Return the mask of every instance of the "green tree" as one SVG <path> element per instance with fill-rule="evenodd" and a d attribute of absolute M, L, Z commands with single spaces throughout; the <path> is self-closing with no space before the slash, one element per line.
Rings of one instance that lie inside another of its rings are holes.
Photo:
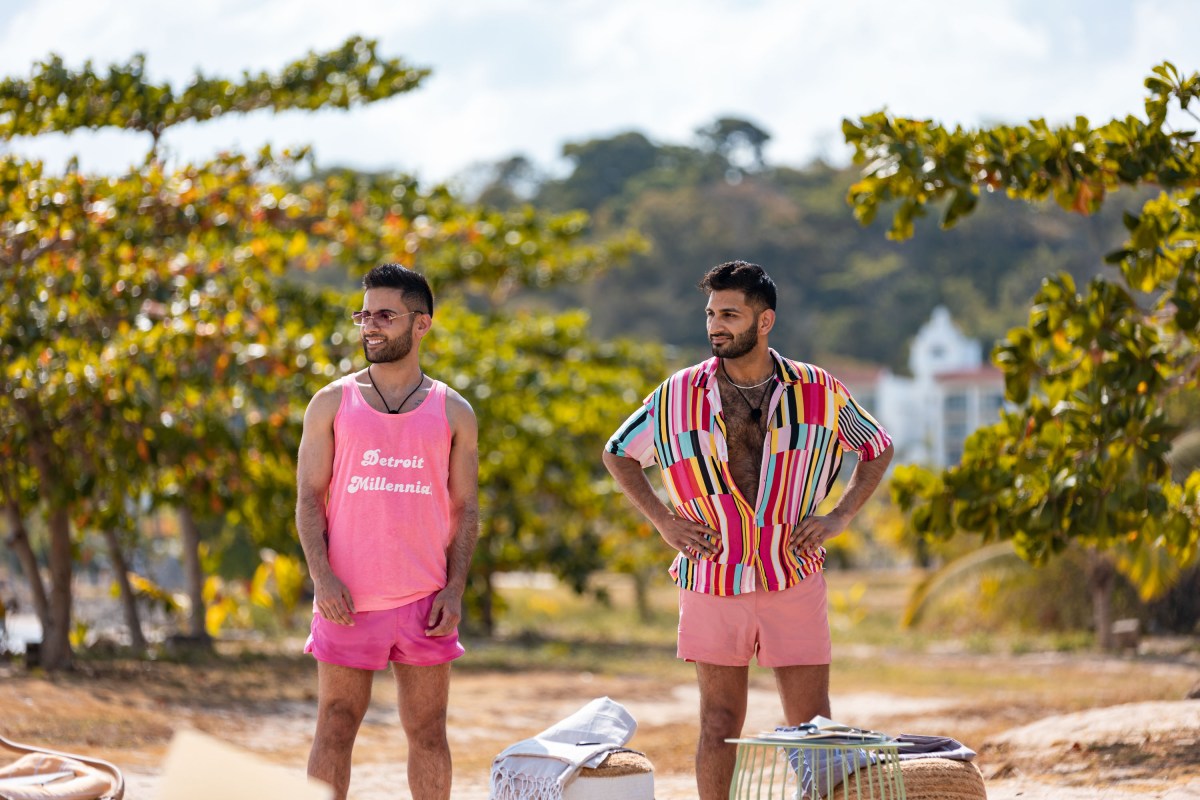
<path fill-rule="evenodd" d="M 101 76 L 90 67 L 69 72 L 57 58 L 36 67 L 31 78 L 0 83 L 0 134 L 8 138 L 107 126 L 147 131 L 151 138 L 148 160 L 122 176 L 51 175 L 41 166 L 9 155 L 0 160 L 0 274 L 8 301 L 0 305 L 0 362 L 4 363 L 0 452 L 11 466 L 0 480 L 14 549 L 30 583 L 44 631 L 43 662 L 52 669 L 70 663 L 71 585 L 76 547 L 85 528 L 104 530 L 118 571 L 121 548 L 136 546 L 136 516 L 172 508 L 179 518 L 191 605 L 190 633 L 199 637 L 229 609 L 208 613 L 218 587 L 208 576 L 230 552 L 254 552 L 239 540 L 293 555 L 294 457 L 304 406 L 317 387 L 351 368 L 356 349 L 344 311 L 358 297 L 295 276 L 316 269 L 357 276 L 383 259 L 421 267 L 451 302 L 446 327 L 458 354 L 442 365 L 458 387 L 475 386 L 476 362 L 497 351 L 498 331 L 517 330 L 531 337 L 567 330 L 534 354 L 516 353 L 518 367 L 548 377 L 595 349 L 580 319 L 514 318 L 503 304 L 515 289 L 533 290 L 589 277 L 641 246 L 633 235 L 586 242 L 589 220 L 583 213 L 544 215 L 526 207 L 503 211 L 469 207 L 441 186 L 422 192 L 410 178 L 315 170 L 304 154 L 223 155 L 205 164 L 168 168 L 159 154 L 160 139 L 174 123 L 262 109 L 341 107 L 386 98 L 415 87 L 424 73 L 376 56 L 374 43 L 354 39 L 333 53 L 309 56 L 275 75 L 245 76 L 237 83 L 198 76 L 183 92 L 146 82 L 140 57 Z M 586 365 L 571 370 L 572 383 L 549 396 L 536 381 L 519 389 L 510 413 L 524 432 L 510 444 L 492 439 L 490 447 L 528 449 L 507 464 L 554 464 L 567 476 L 545 480 L 564 491 L 539 498 L 543 528 L 558 536 L 553 546 L 526 548 L 525 569 L 567 552 L 584 529 L 571 523 L 569 503 L 587 476 L 603 472 L 593 453 L 577 453 L 543 433 L 587 403 L 602 402 Z M 42 578 L 36 545 L 24 521 L 36 513 L 47 520 L 49 581 Z M 522 484 L 494 499 L 495 518 L 520 505 Z M 563 556 L 561 571 L 580 582 L 587 558 Z M 486 416 L 490 386 L 481 380 L 472 398 Z M 487 436 L 503 438 L 505 416 L 499 413 Z M 121 586 L 127 596 L 147 584 L 135 575 Z M 494 360 L 498 374 L 517 368 Z"/>
<path fill-rule="evenodd" d="M 772 136 L 763 129 L 748 120 L 732 117 L 722 117 L 696 131 L 706 145 L 732 164 L 736 164 L 740 169 L 761 171 L 766 168 L 763 149 Z"/>
<path fill-rule="evenodd" d="M 1013 329 L 994 351 L 994 362 L 1005 372 L 1007 398 L 1017 406 L 996 425 L 976 432 L 967 443 L 961 464 L 938 474 L 916 467 L 897 469 L 892 491 L 917 529 L 929 535 L 950 536 L 959 531 L 981 532 L 985 540 L 1011 540 L 1019 555 L 1039 564 L 1075 541 L 1089 549 L 1096 638 L 1105 649 L 1111 645 L 1109 602 L 1116 567 L 1149 592 L 1164 588 L 1163 556 L 1177 566 L 1194 560 L 1200 531 L 1200 472 L 1175 482 L 1166 457 L 1176 430 L 1164 410 L 1173 396 L 1196 388 L 1200 366 L 1200 150 L 1193 130 L 1176 130 L 1167 118 L 1195 116 L 1193 105 L 1200 99 L 1200 75 L 1184 76 L 1165 62 L 1147 80 L 1146 120 L 1131 116 L 1096 127 L 1080 116 L 1073 125 L 1054 128 L 1043 121 L 971 131 L 879 113 L 844 123 L 844 132 L 866 174 L 848 193 L 857 218 L 868 224 L 885 203 L 892 213 L 891 237 L 911 237 L 914 220 L 939 203 L 943 227 L 951 226 L 974 210 L 981 192 L 1000 191 L 1030 203 L 1052 198 L 1063 207 L 1086 215 L 1098 210 L 1108 194 L 1122 187 L 1156 186 L 1164 190 L 1149 199 L 1138 214 L 1125 214 L 1128 242 L 1107 258 L 1117 271 L 1092 280 L 1082 292 L 1067 274 L 1046 280 L 1025 326 Z"/>
<path fill-rule="evenodd" d="M 607 199 L 619 195 L 630 179 L 655 167 L 658 154 L 657 146 L 640 133 L 631 131 L 605 139 L 596 139 L 581 143 L 571 143 L 563 146 L 563 155 L 573 163 L 573 171 L 565 179 L 544 184 L 539 195 L 539 203 L 559 210 L 577 208 L 593 212 Z"/>
<path fill-rule="evenodd" d="M 4 139 L 111 126 L 148 133 L 149 158 L 140 169 L 115 179 L 88 177 L 71 169 L 63 176 L 46 175 L 41 165 L 7 155 L 0 164 L 0 222 L 5 244 L 0 260 L 10 298 L 1 318 L 6 366 L 4 399 L 0 413 L 18 470 L 5 489 L 11 519 L 41 506 L 49 527 L 49 591 L 44 590 L 25 535 L 16 544 L 34 591 L 44 631 L 42 659 L 52 669 L 70 663 L 72 524 L 98 524 L 110 535 L 130 502 L 159 483 L 179 487 L 164 475 L 181 469 L 188 448 L 208 437 L 216 447 L 230 443 L 231 424 L 242 424 L 239 401 L 252 384 L 221 373 L 226 362 L 248 377 L 263 366 L 255 349 L 266 351 L 278 331 L 267 327 L 273 287 L 288 261 L 321 252 L 320 245 L 306 252 L 328 209 L 320 193 L 294 194 L 270 178 L 290 171 L 294 163 L 265 151 L 257 158 L 223 157 L 199 167 L 169 171 L 158 156 L 159 141 L 171 125 L 260 110 L 343 108 L 387 98 L 415 87 L 426 72 L 376 55 L 374 42 L 353 38 L 333 53 L 312 53 L 275 74 L 243 75 L 239 82 L 197 75 L 182 92 L 147 80 L 141 56 L 99 75 L 88 62 L 81 70 L 69 70 L 57 56 L 35 66 L 30 77 L 0 82 L 0 134 Z M 183 483 L 178 501 L 188 523 L 195 505 L 210 515 L 223 509 L 218 494 Z M 198 540 L 184 543 L 195 629 L 205 617 L 199 589 Z M 160 448 L 165 430 L 197 420 L 184 450 Z M 119 537 L 108 535 L 110 547 L 119 548 Z"/>
<path fill-rule="evenodd" d="M 148 133 L 152 137 L 153 151 L 168 128 L 186 122 L 202 122 L 229 114 L 243 114 L 265 109 L 274 111 L 295 110 L 345 109 L 382 100 L 416 88 L 429 71 L 408 66 L 398 59 L 382 59 L 376 54 L 377 42 L 353 36 L 336 50 L 326 53 L 312 52 L 276 73 L 243 74 L 238 81 L 196 74 L 188 86 L 177 92 L 169 85 L 148 82 L 144 68 L 144 56 L 137 55 L 124 65 L 112 65 L 105 74 L 96 71 L 89 60 L 80 71 L 67 68 L 59 55 L 35 65 L 30 78 L 11 78 L 0 83 L 0 137 L 7 139 L 51 133 L 67 133 L 82 129 L 116 128 Z"/>
<path fill-rule="evenodd" d="M 41 508 L 49 531 L 50 586 L 44 626 L 43 657 L 48 667 L 68 664 L 73 531 L 92 525 L 106 530 L 129 522 L 129 505 L 144 497 L 173 502 L 205 518 L 224 511 L 231 494 L 230 468 L 201 485 L 196 478 L 215 464 L 230 467 L 254 455 L 243 446 L 246 430 L 266 421 L 288 397 L 287 380 L 309 323 L 320 331 L 321 298 L 311 296 L 292 319 L 281 320 L 275 290 L 296 235 L 311 229 L 325 213 L 286 215 L 277 204 L 313 210 L 311 204 L 269 180 L 260 160 L 226 157 L 208 164 L 169 172 L 157 161 L 124 178 L 46 175 L 40 166 L 7 159 L 0 165 L 0 215 L 9 247 L 0 254 L 7 302 L 0 311 L 6 386 L 0 408 L 12 470 L 5 497 L 16 517 Z M 25 575 L 33 585 L 41 581 L 37 571 Z"/>
<path fill-rule="evenodd" d="M 476 202 L 484 206 L 503 209 L 511 209 L 524 204 L 537 190 L 543 181 L 539 171 L 533 163 L 524 155 L 516 155 L 482 168 L 486 177 L 485 182 L 475 198 Z"/>

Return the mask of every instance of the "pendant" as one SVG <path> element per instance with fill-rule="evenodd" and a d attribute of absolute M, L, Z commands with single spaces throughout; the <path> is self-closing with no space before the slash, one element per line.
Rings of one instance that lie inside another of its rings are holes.
<path fill-rule="evenodd" d="M 762 412 L 760 408 L 752 408 L 750 411 L 750 417 L 753 422 L 758 422 L 758 421 L 762 415 Z"/>

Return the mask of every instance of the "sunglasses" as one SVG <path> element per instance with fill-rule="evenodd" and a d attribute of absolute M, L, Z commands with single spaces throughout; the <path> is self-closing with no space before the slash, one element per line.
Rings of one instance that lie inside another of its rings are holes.
<path fill-rule="evenodd" d="M 373 319 L 379 327 L 387 327 L 400 318 L 414 314 L 427 313 L 419 310 L 412 311 L 402 314 L 388 309 L 384 309 L 373 313 L 368 311 L 360 311 L 352 312 L 351 319 L 356 326 L 365 326 Z"/>

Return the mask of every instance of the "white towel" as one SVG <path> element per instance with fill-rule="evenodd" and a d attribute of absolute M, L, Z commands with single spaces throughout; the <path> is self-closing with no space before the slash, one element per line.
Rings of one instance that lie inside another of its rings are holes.
<path fill-rule="evenodd" d="M 490 800 L 561 800 L 564 790 L 584 767 L 593 768 L 599 765 L 610 753 L 629 750 L 623 746 L 631 739 L 637 727 L 636 721 L 623 706 L 607 697 L 595 699 L 573 714 L 538 734 L 506 748 L 493 760 Z"/>

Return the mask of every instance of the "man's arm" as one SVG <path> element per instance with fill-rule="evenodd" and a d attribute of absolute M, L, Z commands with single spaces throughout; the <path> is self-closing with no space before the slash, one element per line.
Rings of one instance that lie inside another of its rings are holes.
<path fill-rule="evenodd" d="M 850 522 L 878 487 L 894 454 L 894 447 L 890 443 L 879 456 L 869 461 L 859 460 L 842 495 L 831 512 L 824 516 L 810 516 L 798 523 L 793 529 L 790 542 L 793 549 L 803 552 L 814 552 L 828 540 L 838 535 L 847 528 Z"/>
<path fill-rule="evenodd" d="M 652 523 L 666 542 L 690 560 L 713 555 L 716 551 L 714 531 L 706 526 L 676 516 L 659 500 L 640 463 L 632 458 L 616 455 L 605 450 L 602 455 L 603 462 L 626 496 L 636 509 Z"/>
<path fill-rule="evenodd" d="M 340 387 L 332 385 L 317 392 L 305 412 L 302 438 L 298 454 L 296 524 L 298 533 L 313 584 L 317 610 L 328 621 L 343 625 L 352 625 L 353 600 L 348 589 L 333 572 L 328 559 L 326 502 L 332 475 L 334 447 L 333 420 L 340 402 Z"/>
<path fill-rule="evenodd" d="M 464 593 L 470 565 L 477 542 L 479 530 L 478 491 L 478 439 L 477 420 L 469 404 L 453 390 L 447 392 L 447 415 L 452 431 L 449 471 L 449 485 L 452 538 L 447 551 L 447 585 L 436 596 L 428 617 L 426 636 L 443 636 L 452 632 L 462 618 L 462 597 Z"/>

